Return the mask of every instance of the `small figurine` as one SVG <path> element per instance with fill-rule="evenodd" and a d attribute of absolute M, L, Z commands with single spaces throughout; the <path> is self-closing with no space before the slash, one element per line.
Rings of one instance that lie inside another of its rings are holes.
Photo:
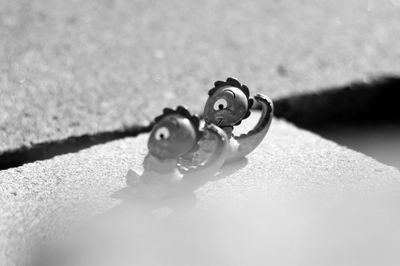
<path fill-rule="evenodd" d="M 258 122 L 254 128 L 246 134 L 238 136 L 233 135 L 234 126 L 238 125 L 250 115 L 250 110 L 254 102 L 249 96 L 249 90 L 247 86 L 242 84 L 237 80 L 233 78 L 229 78 L 225 81 L 218 81 L 214 83 L 214 87 L 208 92 L 209 97 L 205 105 L 203 116 L 207 125 L 214 124 L 224 130 L 230 140 L 229 149 L 225 161 L 228 162 L 234 161 L 245 156 L 255 149 L 260 143 L 268 132 L 273 116 L 273 103 L 269 98 L 258 93 L 254 98 L 261 106 L 261 116 Z M 202 163 L 213 151 L 214 144 L 200 139 L 199 144 L 199 149 L 182 157 L 180 161 L 180 166 L 185 169 L 188 169 Z"/>
<path fill-rule="evenodd" d="M 201 133 L 199 130 L 199 118 L 191 115 L 188 110 L 180 106 L 175 110 L 165 108 L 163 114 L 155 118 L 155 123 L 148 141 L 148 153 L 143 162 L 144 170 L 141 176 L 133 170 L 129 170 L 126 177 L 128 187 L 116 193 L 116 197 L 121 198 L 140 198 L 150 200 L 156 200 L 165 197 L 169 191 L 173 191 L 183 178 L 195 178 L 206 175 L 214 175 L 220 168 L 224 162 L 228 148 L 228 139 L 226 133 L 221 129 L 214 125 L 207 125 Z M 180 171 L 177 166 L 178 158 L 188 152 L 196 148 L 199 139 L 206 139 L 212 141 L 216 146 L 213 153 L 204 164 L 190 171 Z"/>

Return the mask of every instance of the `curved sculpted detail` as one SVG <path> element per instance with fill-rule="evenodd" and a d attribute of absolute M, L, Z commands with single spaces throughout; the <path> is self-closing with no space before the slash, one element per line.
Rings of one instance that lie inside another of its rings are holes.
<path fill-rule="evenodd" d="M 261 143 L 268 131 L 273 117 L 273 112 L 274 110 L 272 101 L 267 97 L 261 94 L 256 94 L 255 99 L 261 106 L 261 116 L 258 122 L 253 129 L 248 132 L 237 137 L 233 135 L 233 139 L 235 139 L 239 145 L 236 151 L 227 155 L 226 161 L 228 162 L 236 160 L 241 158 L 245 156 L 251 152 Z"/>
<path fill-rule="evenodd" d="M 229 150 L 227 154 L 226 162 L 230 162 L 241 158 L 245 156 L 255 149 L 261 142 L 267 133 L 273 117 L 273 102 L 267 97 L 258 93 L 252 100 L 247 86 L 242 84 L 234 78 L 229 78 L 225 81 L 219 81 L 215 82 L 214 87 L 209 92 L 209 97 L 205 105 L 203 114 L 206 124 L 214 124 L 224 130 L 229 139 Z M 198 150 L 187 154 L 180 159 L 180 164 L 182 168 L 189 169 L 200 164 L 210 156 L 214 151 L 214 145 L 213 141 L 201 137 L 198 143 Z M 239 136 L 234 136 L 233 131 L 234 127 L 240 124 L 242 120 L 246 119 L 250 114 L 251 107 L 253 106 L 254 100 L 261 105 L 261 116 L 255 127 L 247 133 Z"/>
<path fill-rule="evenodd" d="M 186 108 L 179 106 L 175 110 L 168 108 L 164 109 L 163 114 L 154 119 L 154 125 L 148 140 L 148 153 L 143 161 L 144 170 L 142 174 L 129 170 L 126 177 L 128 187 L 123 189 L 115 194 L 116 197 L 127 199 L 138 198 L 150 200 L 158 200 L 179 191 L 183 187 L 182 183 L 189 184 L 181 180 L 194 180 L 207 176 L 214 176 L 220 169 L 225 162 L 231 162 L 242 158 L 254 150 L 261 142 L 267 133 L 273 117 L 273 103 L 269 98 L 261 94 L 257 94 L 254 98 L 250 98 L 249 88 L 233 78 L 229 78 L 225 81 L 217 81 L 209 92 L 209 97 L 205 105 L 204 114 L 205 125 L 201 131 L 199 128 L 200 122 L 198 117 L 191 114 Z M 250 111 L 255 100 L 261 107 L 261 115 L 255 127 L 245 134 L 236 137 L 232 130 L 250 115 Z"/>

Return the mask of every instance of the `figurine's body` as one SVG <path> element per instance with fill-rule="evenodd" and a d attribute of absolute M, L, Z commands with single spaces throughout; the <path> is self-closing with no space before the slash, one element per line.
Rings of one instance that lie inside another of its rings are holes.
<path fill-rule="evenodd" d="M 165 109 L 163 114 L 155 119 L 155 124 L 148 140 L 148 148 L 149 152 L 143 161 L 144 170 L 142 176 L 130 169 L 127 175 L 127 183 L 128 187 L 119 192 L 118 195 L 124 198 L 143 198 L 152 200 L 159 199 L 166 196 L 168 190 L 172 191 L 176 185 L 180 183 L 183 178 L 191 178 L 215 174 L 223 164 L 225 159 L 228 146 L 228 139 L 224 131 L 214 125 L 207 125 L 203 132 L 199 132 L 199 121 L 197 117 L 193 116 L 183 107 L 178 107 L 177 110 Z M 180 171 L 177 166 L 179 157 L 193 149 L 197 144 L 200 138 L 212 139 L 217 143 L 213 153 L 204 165 L 198 167 L 190 171 Z"/>
<path fill-rule="evenodd" d="M 209 97 L 205 105 L 203 116 L 207 125 L 213 123 L 220 127 L 227 135 L 229 139 L 229 147 L 227 155 L 226 162 L 230 162 L 241 158 L 245 156 L 255 149 L 260 143 L 268 131 L 273 115 L 273 106 L 272 102 L 268 97 L 258 94 L 254 98 L 261 106 L 261 116 L 256 126 L 246 134 L 238 136 L 233 135 L 234 126 L 239 125 L 243 119 L 247 118 L 250 114 L 250 109 L 255 101 L 249 97 L 249 89 L 234 78 L 228 78 L 225 82 L 219 81 L 215 82 L 215 87 L 209 91 Z M 213 149 L 216 143 L 210 143 L 204 140 L 199 140 L 199 149 L 181 158 L 180 163 L 182 168 L 190 168 L 201 163 L 214 152 Z"/>

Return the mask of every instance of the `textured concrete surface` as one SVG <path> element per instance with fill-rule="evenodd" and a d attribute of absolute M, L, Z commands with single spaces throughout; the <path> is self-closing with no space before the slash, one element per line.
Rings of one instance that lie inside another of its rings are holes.
<path fill-rule="evenodd" d="M 227 1 L 223 0 L 189 1 L 78 1 L 0 0 L 0 152 L 40 142 L 61 139 L 69 136 L 115 129 L 142 122 L 158 114 L 165 105 L 185 104 L 197 110 L 201 107 L 214 80 L 233 75 L 246 82 L 253 91 L 265 92 L 274 98 L 336 85 L 382 73 L 399 73 L 400 51 L 398 46 L 400 5 L 397 0 L 290 1 Z"/>
<path fill-rule="evenodd" d="M 298 214 L 288 216 L 291 225 L 301 218 L 303 222 L 313 216 L 323 221 L 325 214 L 316 211 L 314 204 L 327 198 L 345 199 L 339 194 L 357 192 L 367 195 L 388 186 L 396 194 L 400 189 L 400 172 L 394 168 L 383 165 L 372 159 L 323 139 L 313 134 L 296 128 L 285 122 L 277 120 L 272 125 L 270 132 L 260 146 L 246 159 L 235 166 L 234 171 L 224 170 L 220 176 L 202 180 L 194 190 L 192 205 L 188 209 L 205 212 L 214 206 L 240 206 L 249 207 L 264 203 L 270 206 L 279 206 L 280 199 L 285 198 L 297 199 L 312 195 L 317 200 L 307 206 L 307 212 L 302 213 L 302 209 L 278 208 L 280 211 Z M 75 154 L 69 154 L 7 170 L 0 172 L 0 265 L 12 265 L 15 258 L 21 258 L 21 250 L 30 244 L 51 239 L 61 234 L 60 229 L 95 213 L 106 209 L 118 202 L 109 196 L 124 185 L 124 176 L 129 167 L 139 172 L 143 169 L 141 164 L 146 151 L 147 134 L 135 138 L 130 138 L 92 147 Z M 311 234 L 318 234 L 311 225 L 306 232 L 286 231 L 287 222 L 282 228 L 278 222 L 276 229 L 286 235 L 296 234 L 296 238 L 300 243 Z M 302 249 L 300 252 L 307 257 L 313 256 L 311 251 Z M 234 219 L 239 221 L 251 219 L 252 215 Z M 390 201 L 397 208 L 398 201 Z M 246 231 L 242 231 L 241 236 L 246 238 Z M 254 123 L 248 119 L 247 125 Z M 228 216 L 220 220 L 226 222 Z M 335 228 L 340 231 L 340 225 Z M 259 212 L 264 213 L 262 207 Z"/>

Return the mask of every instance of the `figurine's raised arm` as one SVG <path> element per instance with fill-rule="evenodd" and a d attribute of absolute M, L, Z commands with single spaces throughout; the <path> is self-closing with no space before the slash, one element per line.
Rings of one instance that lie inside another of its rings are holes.
<path fill-rule="evenodd" d="M 273 114 L 273 104 L 271 100 L 267 97 L 261 94 L 257 94 L 254 98 L 261 106 L 262 113 L 256 126 L 250 131 L 237 137 L 233 136 L 234 139 L 238 142 L 239 146 L 236 151 L 228 155 L 226 161 L 228 162 L 236 160 L 241 158 L 245 156 L 254 150 L 261 142 L 267 133 L 269 129 L 272 120 Z"/>
<path fill-rule="evenodd" d="M 212 124 L 210 124 L 205 126 L 203 133 L 202 141 L 215 143 L 215 147 L 212 154 L 208 158 L 204 163 L 196 167 L 191 169 L 184 172 L 184 180 L 195 178 L 199 178 L 207 176 L 213 175 L 218 172 L 224 163 L 227 155 L 228 150 L 229 142 L 228 138 L 225 132 L 220 128 Z"/>

